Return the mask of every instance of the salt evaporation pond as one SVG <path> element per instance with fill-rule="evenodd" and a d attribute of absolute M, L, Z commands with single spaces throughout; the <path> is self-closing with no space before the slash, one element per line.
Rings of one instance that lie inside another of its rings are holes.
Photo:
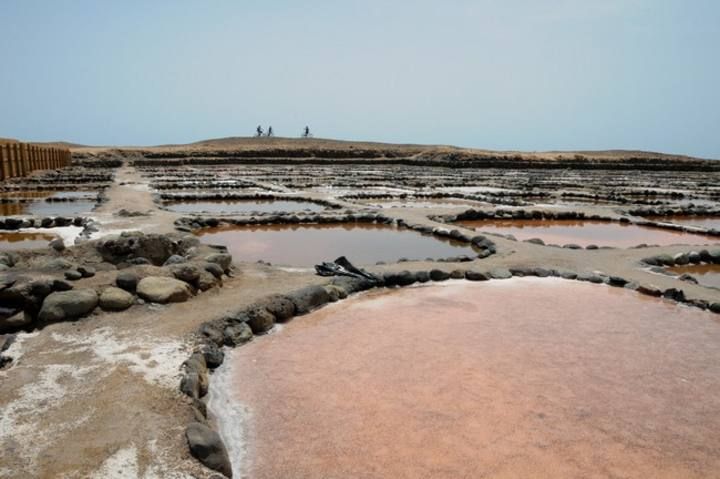
<path fill-rule="evenodd" d="M 401 290 L 373 292 L 334 304 L 286 324 L 279 332 L 262 337 L 232 352 L 212 382 L 211 404 L 231 453 L 236 476 L 258 478 L 465 478 L 567 477 L 686 478 L 715 477 L 720 469 L 720 367 L 720 324 L 707 312 L 643 296 L 628 290 L 555 279 L 524 278 L 476 283 L 460 281 Z"/>
<path fill-rule="evenodd" d="M 164 203 L 169 210 L 181 213 L 199 213 L 204 212 L 218 214 L 246 214 L 254 212 L 264 213 L 279 212 L 288 212 L 288 213 L 305 211 L 316 212 L 322 211 L 325 207 L 321 204 L 305 201 L 283 200 L 183 200 L 181 201 L 168 201 Z"/>
<path fill-rule="evenodd" d="M 720 264 L 703 264 L 701 265 L 695 265 L 677 266 L 669 268 L 669 271 L 679 275 L 686 274 L 692 275 L 702 285 L 720 288 Z"/>
<path fill-rule="evenodd" d="M 345 224 L 271 225 L 219 227 L 202 230 L 197 233 L 204 243 L 225 245 L 236 261 L 254 262 L 260 260 L 276 264 L 303 267 L 310 267 L 324 261 L 331 261 L 340 256 L 346 256 L 354 263 L 367 265 L 382 261 L 396 261 L 402 258 L 414 259 L 441 258 L 463 255 L 474 256 L 475 252 L 466 244 L 421 234 L 411 230 L 382 224 L 349 223 Z"/>
<path fill-rule="evenodd" d="M 96 205 L 96 193 L 88 191 L 57 191 L 37 190 L 0 192 L 0 198 L 31 199 L 35 200 L 16 203 L 0 203 L 0 216 L 9 216 L 25 214 L 39 216 L 72 216 L 90 213 Z M 47 199 L 58 199 L 71 201 L 44 201 Z"/>
<path fill-rule="evenodd" d="M 702 244 L 717 243 L 718 239 L 709 236 L 659 228 L 642 226 L 617 222 L 582 220 L 468 220 L 457 222 L 461 225 L 479 231 L 506 235 L 511 234 L 519 240 L 538 238 L 549 244 L 575 244 L 581 246 L 587 246 L 592 244 L 601 246 L 630 247 L 645 244 L 667 245 L 676 244 Z"/>
<path fill-rule="evenodd" d="M 40 233 L 10 232 L 2 232 L 0 235 L 0 251 L 43 248 L 47 247 L 49 242 L 55 238 L 55 236 L 50 234 Z"/>
<path fill-rule="evenodd" d="M 370 200 L 363 203 L 369 206 L 379 208 L 443 208 L 476 207 L 489 204 L 475 201 L 453 198 L 418 198 L 418 199 Z"/>

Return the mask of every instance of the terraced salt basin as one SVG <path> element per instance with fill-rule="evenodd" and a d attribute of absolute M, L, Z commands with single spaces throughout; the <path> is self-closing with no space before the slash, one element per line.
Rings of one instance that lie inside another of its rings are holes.
<path fill-rule="evenodd" d="M 700 265 L 691 265 L 670 267 L 668 270 L 678 275 L 689 274 L 695 278 L 702 285 L 720 288 L 720 264 L 704 264 Z"/>
<path fill-rule="evenodd" d="M 687 478 L 716 477 L 720 466 L 720 362 L 718 356 L 720 325 L 711 313 L 643 296 L 629 290 L 554 279 L 521 278 L 477 283 L 460 281 L 400 290 L 378 290 L 337 303 L 283 325 L 281 329 L 232 351 L 211 381 L 210 408 L 229 447 L 236 476 L 259 478 L 378 477 L 409 478 L 621 477 L 628 478 Z"/>
<path fill-rule="evenodd" d="M 315 212 L 322 211 L 326 207 L 317 203 L 306 201 L 284 200 L 184 200 L 180 201 L 168 201 L 164 203 L 168 209 L 175 212 L 184 213 L 247 214 L 254 212 L 264 213 L 281 212 L 291 213 L 304 211 Z"/>
<path fill-rule="evenodd" d="M 311 267 L 324 261 L 331 261 L 340 256 L 346 256 L 354 263 L 364 265 L 373 264 L 379 261 L 396 261 L 402 258 L 412 259 L 443 258 L 461 255 L 472 256 L 476 254 L 467 244 L 437 238 L 410 230 L 382 224 L 347 223 L 343 224 L 330 224 L 239 226 L 213 228 L 202 230 L 197 233 L 204 243 L 225 245 L 236 261 L 255 262 L 261 260 L 275 264 L 302 267 Z"/>
<path fill-rule="evenodd" d="M 0 198 L 27 199 L 33 199 L 33 201 L 28 201 L 12 203 L 0 203 L 0 216 L 9 216 L 25 214 L 39 216 L 73 216 L 90 213 L 96 205 L 97 192 L 83 191 L 58 191 L 33 190 L 29 191 L 0 192 Z"/>
<path fill-rule="evenodd" d="M 0 251 L 27 249 L 45 248 L 51 240 L 55 238 L 55 236 L 50 234 L 40 233 L 14 232 L 0 232 Z"/>
<path fill-rule="evenodd" d="M 479 232 L 486 232 L 506 235 L 511 234 L 519 240 L 539 238 L 548 244 L 575 244 L 581 246 L 595 245 L 627 248 L 641 244 L 669 245 L 676 244 L 709 244 L 719 242 L 718 238 L 705 235 L 616 222 L 583 220 L 470 220 L 456 222 L 462 226 L 473 229 Z"/>

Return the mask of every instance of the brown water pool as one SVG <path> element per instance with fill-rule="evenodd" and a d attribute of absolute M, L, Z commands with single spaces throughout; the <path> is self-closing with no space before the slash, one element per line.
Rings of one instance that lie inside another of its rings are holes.
<path fill-rule="evenodd" d="M 234 214 L 247 214 L 253 212 L 267 213 L 276 212 L 293 212 L 308 211 L 315 212 L 322 211 L 325 207 L 321 204 L 305 201 L 281 200 L 210 200 L 194 201 L 189 200 L 185 201 L 169 201 L 164 204 L 172 211 L 184 213 L 199 213 L 203 212 L 221 214 L 219 213 Z"/>
<path fill-rule="evenodd" d="M 433 286 L 374 292 L 335 304 L 288 323 L 278 332 L 262 337 L 232 352 L 214 381 L 222 381 L 223 399 L 213 390 L 212 405 L 219 414 L 220 428 L 229 444 L 237 476 L 259 478 L 557 478 L 561 477 L 686 478 L 717 477 L 720 465 L 720 322 L 710 313 L 648 298 L 627 290 L 554 279 L 524 278 L 478 283 L 459 281 Z M 231 409 L 240 412 L 232 422 L 222 413 Z"/>
<path fill-rule="evenodd" d="M 511 234 L 519 240 L 538 238 L 549 244 L 574 244 L 585 246 L 593 244 L 601 246 L 630 247 L 645 243 L 661 245 L 680 244 L 702 244 L 717 243 L 718 239 L 709 236 L 615 222 L 580 220 L 468 220 L 457 223 L 477 231 L 501 234 Z"/>
<path fill-rule="evenodd" d="M 2 232 L 0 235 L 0 251 L 43 248 L 47 247 L 49 241 L 53 240 L 56 237 L 50 234 L 38 233 L 10 232 Z"/>
<path fill-rule="evenodd" d="M 416 259 L 441 258 L 466 254 L 470 256 L 475 254 L 471 248 L 465 244 L 420 234 L 414 231 L 388 225 L 348 223 L 339 225 L 274 225 L 222 227 L 203 230 L 198 233 L 204 243 L 225 245 L 236 260 L 251 262 L 262 260 L 277 264 L 304 267 L 310 267 L 324 261 L 331 261 L 340 256 L 346 256 L 353 262 L 359 264 L 373 264 L 379 261 L 396 261 L 402 258 Z"/>
<path fill-rule="evenodd" d="M 709 286 L 713 287 L 720 288 L 720 264 L 705 264 L 701 265 L 695 265 L 677 266 L 669 268 L 669 271 L 679 275 L 685 274 L 689 274 L 696 278 L 701 285 Z"/>

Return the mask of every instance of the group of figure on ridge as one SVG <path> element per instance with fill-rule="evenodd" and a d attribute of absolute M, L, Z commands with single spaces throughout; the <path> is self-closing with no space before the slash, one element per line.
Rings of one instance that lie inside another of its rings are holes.
<path fill-rule="evenodd" d="M 256 137 L 273 137 L 274 135 L 272 126 L 268 126 L 267 132 L 264 131 L 261 125 L 258 125 L 256 129 Z M 305 126 L 302 133 L 301 138 L 308 138 L 312 136 L 310 131 L 309 126 Z"/>

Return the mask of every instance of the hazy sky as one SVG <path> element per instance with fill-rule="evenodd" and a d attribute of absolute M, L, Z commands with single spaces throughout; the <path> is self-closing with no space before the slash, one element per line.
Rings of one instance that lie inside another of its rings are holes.
<path fill-rule="evenodd" d="M 61 139 L 91 144 L 153 144 L 185 142 L 214 137 L 251 135 L 257 123 L 271 124 L 279 136 L 296 136 L 307 123 L 319 137 L 399 142 L 454 144 L 486 148 L 531 150 L 633 148 L 720 158 L 720 0 L 619 0 L 293 1 L 194 1 L 0 0 L 0 136 L 40 141 Z"/>

